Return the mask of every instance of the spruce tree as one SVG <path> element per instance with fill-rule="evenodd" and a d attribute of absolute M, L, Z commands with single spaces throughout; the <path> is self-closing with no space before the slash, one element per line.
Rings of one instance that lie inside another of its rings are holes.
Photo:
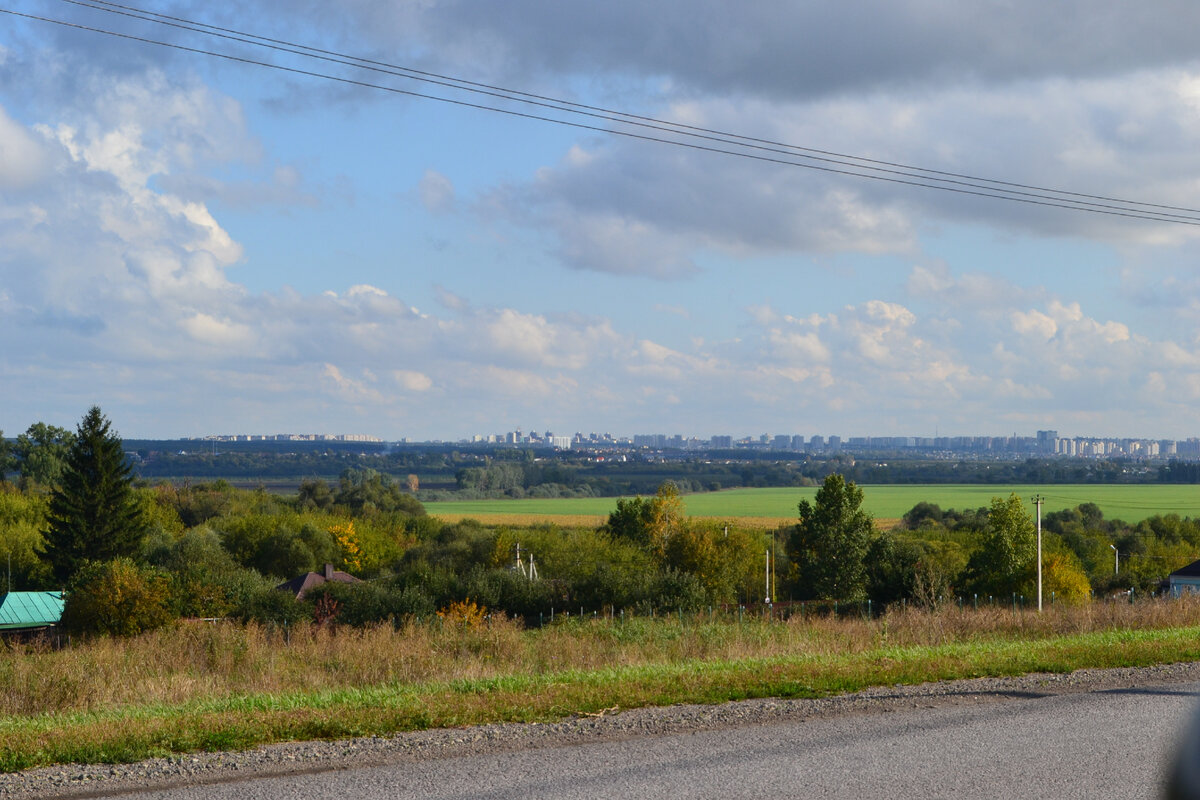
<path fill-rule="evenodd" d="M 125 457 L 122 442 L 98 406 L 93 406 L 79 424 L 75 440 L 68 455 L 60 483 L 54 490 L 50 500 L 47 550 L 56 579 L 64 582 L 70 579 L 85 561 L 103 561 L 136 554 L 145 532 L 145 525 L 132 490 L 133 473 Z"/>

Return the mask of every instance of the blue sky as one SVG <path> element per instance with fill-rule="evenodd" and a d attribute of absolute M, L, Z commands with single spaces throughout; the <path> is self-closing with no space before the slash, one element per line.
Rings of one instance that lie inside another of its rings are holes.
<path fill-rule="evenodd" d="M 451 439 L 512 429 L 684 434 L 998 435 L 1052 428 L 1067 436 L 1200 436 L 1200 227 L 1083 213 L 865 180 L 526 120 L 0 15 L 0 428 L 11 436 L 38 420 L 69 426 L 98 403 L 127 438 L 287 432 L 369 433 L 389 439 Z M 889 3 L 554 2 L 341 2 L 250 0 L 239 4 L 147 3 L 151 11 L 479 82 L 801 146 L 1056 189 L 1191 208 L 1200 207 L 1200 6 L 1181 2 L 1135 8 L 1123 2 Z M 5 8 L 410 90 L 480 101 L 452 91 L 217 40 L 54 0 L 15 0 Z"/>

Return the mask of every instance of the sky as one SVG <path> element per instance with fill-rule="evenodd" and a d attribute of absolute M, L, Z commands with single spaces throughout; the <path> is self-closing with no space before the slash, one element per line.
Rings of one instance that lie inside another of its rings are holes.
<path fill-rule="evenodd" d="M 168 43 L 174 48 L 0 12 L 0 430 L 10 437 L 39 421 L 71 428 L 96 404 L 126 439 L 245 433 L 343 433 L 425 441 L 511 431 L 830 436 L 1033 435 L 1187 438 L 1200 432 L 1200 211 L 1158 221 L 945 191 L 797 166 L 844 168 L 771 144 L 756 149 L 577 114 L 217 37 L 58 0 L 3 0 L 1 9 Z M 235 4 L 145 1 L 144 11 L 479 84 L 791 146 L 1055 190 L 1192 210 L 1200 203 L 1200 4 L 1165 0 L 1149 7 L 1110 0 L 787 2 L 511 0 L 507 2 L 248 0 Z"/>

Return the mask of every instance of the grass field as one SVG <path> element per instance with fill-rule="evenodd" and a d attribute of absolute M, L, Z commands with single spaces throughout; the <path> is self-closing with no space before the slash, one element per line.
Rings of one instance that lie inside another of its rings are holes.
<path fill-rule="evenodd" d="M 1044 498 L 1043 514 L 1091 502 L 1097 504 L 1108 518 L 1134 523 L 1157 514 L 1200 517 L 1200 486 L 1168 484 L 1120 485 L 864 485 L 864 507 L 879 520 L 897 519 L 919 502 L 928 501 L 946 509 L 978 508 L 988 505 L 994 496 L 1006 497 L 1012 492 L 1027 500 L 1040 493 Z M 547 518 L 571 517 L 602 522 L 615 507 L 616 498 L 576 498 L 433 502 L 425 504 L 429 514 L 457 520 L 468 516 L 491 524 L 532 522 Z M 814 497 L 816 488 L 767 488 L 763 489 L 738 489 L 687 495 L 683 498 L 688 514 L 699 517 L 786 520 L 795 519 L 798 500 Z M 560 524 L 580 524 L 559 519 Z"/>
<path fill-rule="evenodd" d="M 1200 659 L 1200 601 L 1187 598 L 1129 603 L 1098 602 L 1075 607 L 1051 606 L 1045 613 L 1009 611 L 1006 606 L 922 611 L 906 607 L 876 618 L 801 616 L 785 621 L 709 613 L 656 618 L 570 619 L 534 631 L 498 617 L 487 624 L 411 624 L 363 629 L 298 626 L 285 631 L 192 621 L 130 639 L 104 638 L 58 650 L 43 645 L 11 646 L 0 664 L 0 772 L 56 763 L 129 761 L 190 751 L 236 749 L 277 741 L 385 735 L 399 731 L 509 721 L 550 721 L 607 710 L 682 703 L 714 703 L 754 697 L 819 697 L 867 688 L 971 677 L 1147 665 Z"/>

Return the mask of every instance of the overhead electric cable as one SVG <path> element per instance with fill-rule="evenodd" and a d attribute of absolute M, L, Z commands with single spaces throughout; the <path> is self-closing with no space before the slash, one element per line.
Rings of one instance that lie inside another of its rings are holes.
<path fill-rule="evenodd" d="M 227 34 L 249 44 L 264 43 L 281 46 L 276 48 L 302 55 L 315 54 L 346 60 L 354 65 L 367 65 L 398 71 L 417 80 L 428 79 L 433 83 L 469 91 L 486 90 L 486 94 L 499 93 L 508 99 L 518 100 L 522 98 L 551 104 L 561 110 L 578 109 L 666 126 L 681 132 L 690 131 L 736 140 L 859 162 L 854 166 L 875 165 L 980 183 L 993 183 L 998 191 L 1003 187 L 1138 206 L 1200 214 L 1200 209 L 1139 201 L 1056 189 L 857 156 L 734 133 L 590 105 L 468 80 L 278 39 L 271 38 L 102 0 L 59 0 L 61 2 L 174 26 L 210 35 Z"/>
<path fill-rule="evenodd" d="M 0 13 L 260 67 L 533 120 L 697 150 L 837 174 L 994 199 L 1175 224 L 1200 225 L 1200 217 L 1171 213 L 1167 210 L 1200 214 L 1200 210 L 1046 189 L 839 154 L 834 158 L 806 154 L 831 152 L 795 146 L 540 96 L 418 71 L 407 68 L 172 17 L 99 0 L 61 0 L 71 4 L 283 52 L 382 73 L 554 110 L 760 152 L 747 152 L 589 124 L 394 87 L 131 34 L 2 8 Z M 1076 200 L 1072 197 L 1110 201 L 1103 203 Z M 1004 186 L 1029 188 L 1034 191 L 1017 191 Z M 777 158 L 761 152 L 790 157 Z M 872 164 L 896 166 L 887 169 Z"/>

